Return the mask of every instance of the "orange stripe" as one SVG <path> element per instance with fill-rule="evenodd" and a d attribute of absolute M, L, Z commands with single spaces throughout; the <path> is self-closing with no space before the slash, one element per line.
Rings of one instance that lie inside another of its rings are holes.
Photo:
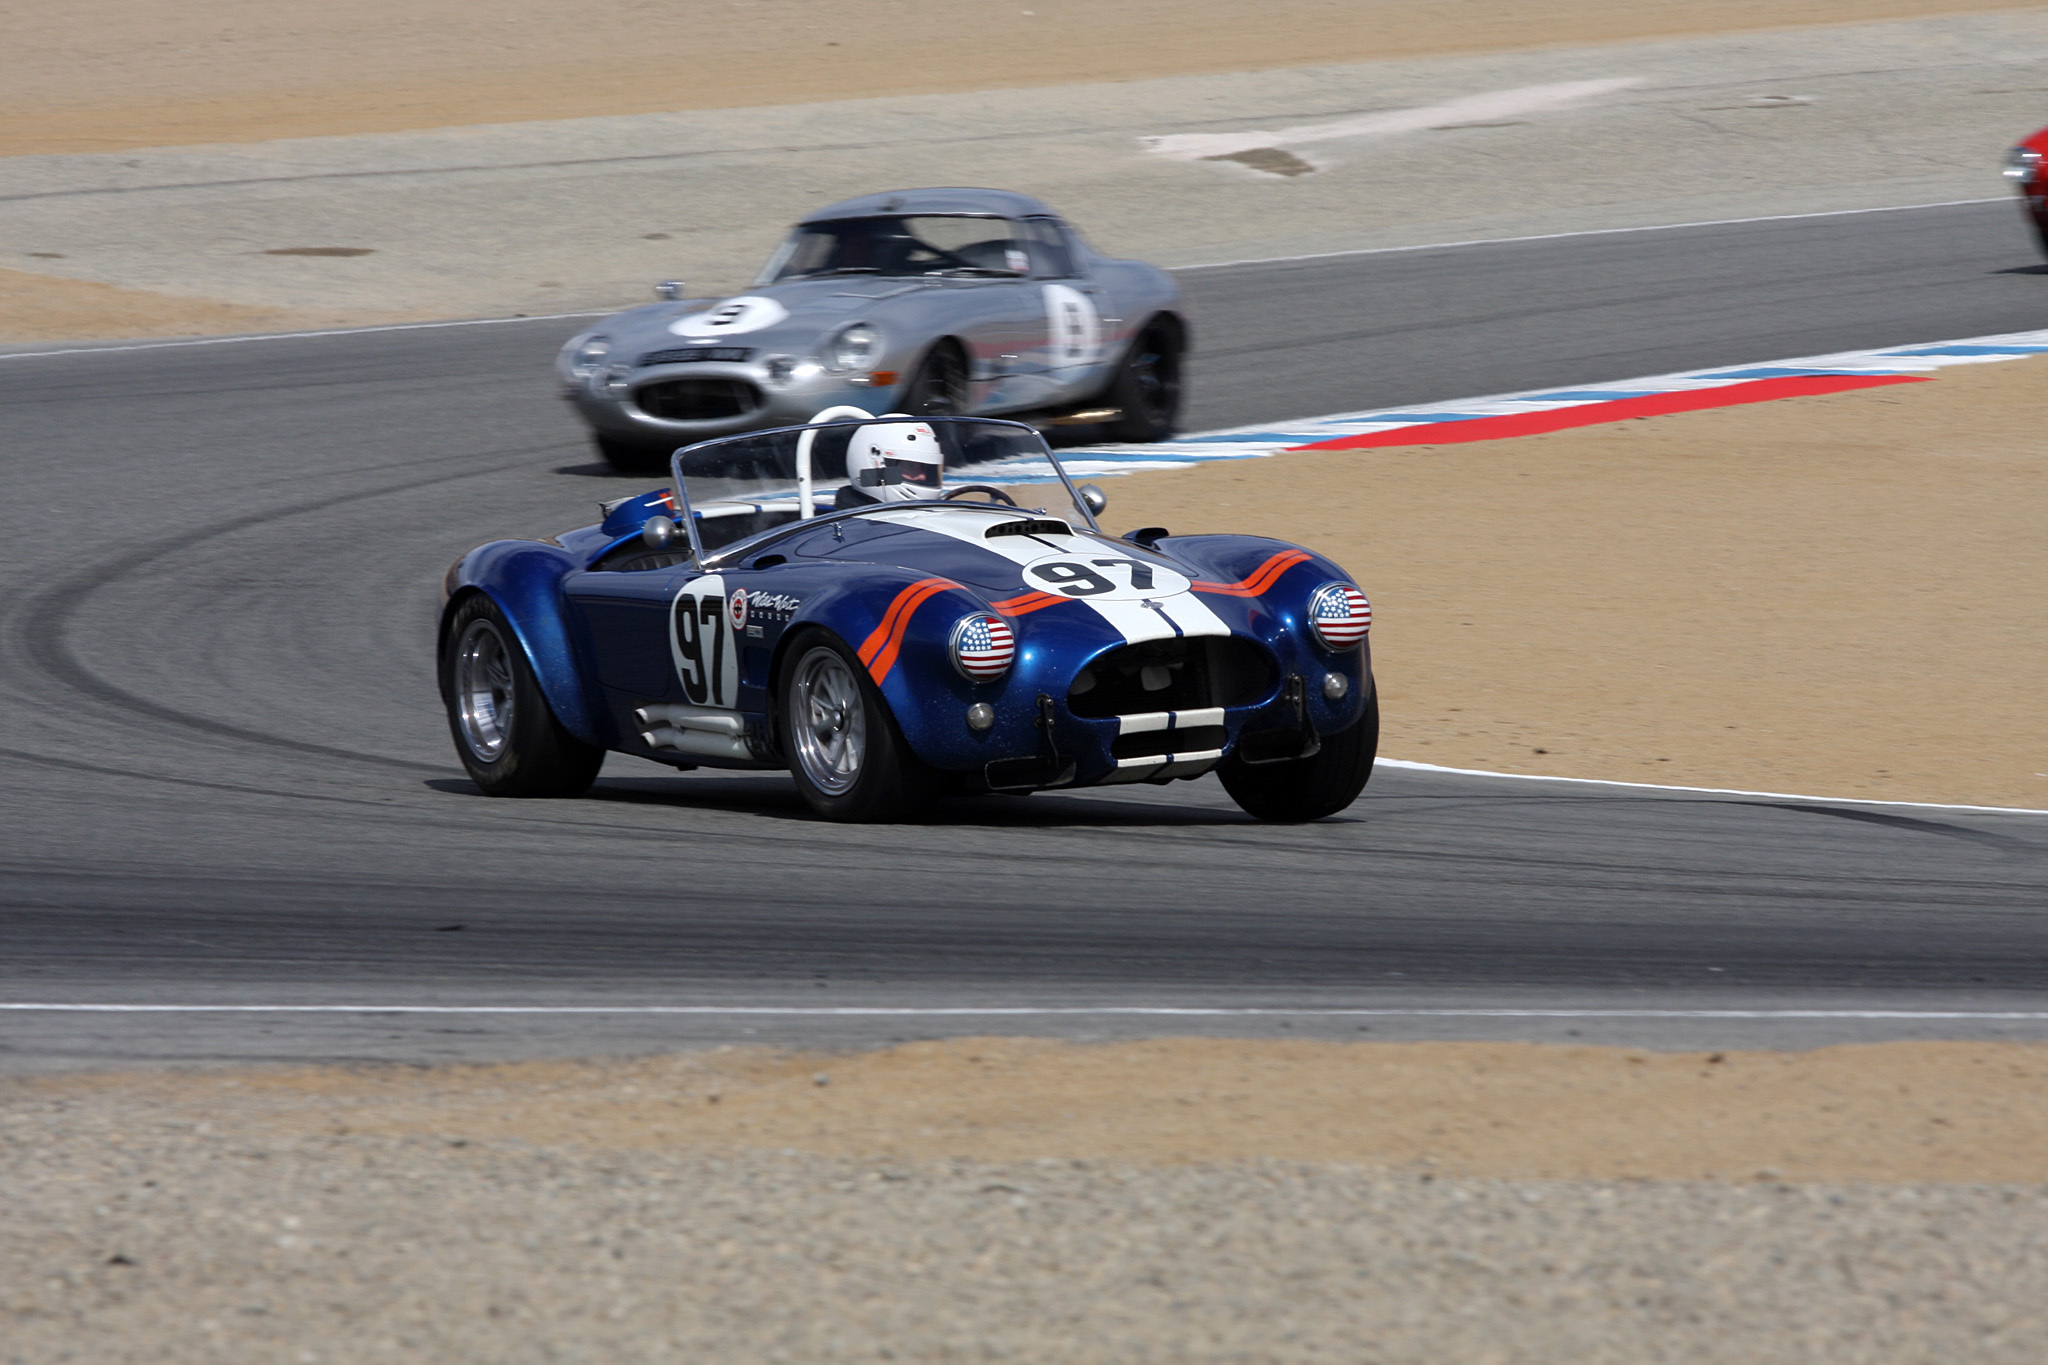
<path fill-rule="evenodd" d="M 1063 596 L 1034 590 L 1013 598 L 991 603 L 993 610 L 1012 617 L 1026 614 L 1070 600 Z"/>
<path fill-rule="evenodd" d="M 886 610 L 880 624 L 858 649 L 858 657 L 864 666 L 872 664 L 874 658 L 886 645 L 891 633 L 897 629 L 899 620 L 908 608 L 914 608 L 911 598 L 933 584 L 949 585 L 949 580 L 932 578 L 918 581 L 901 590 Z"/>
<path fill-rule="evenodd" d="M 884 648 L 868 665 L 874 681 L 879 685 L 893 668 L 910 621 L 916 609 L 925 601 L 956 586 L 946 579 L 924 580 L 930 585 L 906 604 Z"/>
<path fill-rule="evenodd" d="M 1268 590 L 1291 568 L 1312 558 L 1309 553 L 1301 550 L 1290 550 L 1271 557 L 1250 575 L 1236 583 L 1196 581 L 1191 584 L 1193 590 L 1216 595 L 1243 596 L 1259 596 Z"/>

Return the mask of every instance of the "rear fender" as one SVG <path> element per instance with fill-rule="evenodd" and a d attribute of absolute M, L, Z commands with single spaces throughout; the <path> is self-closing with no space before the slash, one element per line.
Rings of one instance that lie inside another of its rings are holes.
<path fill-rule="evenodd" d="M 608 715 L 586 683 L 592 650 L 561 586 L 566 575 L 580 566 L 570 555 L 556 546 L 534 541 L 499 541 L 474 549 L 450 570 L 446 583 L 448 598 L 441 617 L 436 650 L 444 649 L 453 606 L 473 591 L 487 594 L 507 618 L 553 712 L 563 726 L 583 742 L 611 749 L 618 742 Z"/>

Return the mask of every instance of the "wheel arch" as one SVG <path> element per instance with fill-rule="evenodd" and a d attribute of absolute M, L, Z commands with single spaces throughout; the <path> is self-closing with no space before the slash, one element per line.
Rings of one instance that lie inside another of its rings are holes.
<path fill-rule="evenodd" d="M 438 662 L 446 656 L 449 628 L 459 604 L 477 595 L 488 597 L 507 621 L 552 711 L 564 728 L 581 741 L 609 749 L 616 743 L 607 714 L 586 683 L 588 650 L 571 621 L 561 581 L 571 564 L 567 556 L 556 548 L 535 542 L 499 542 L 471 553 L 451 575 L 451 590 L 441 612 L 436 633 L 437 679 L 445 692 L 446 681 Z"/>

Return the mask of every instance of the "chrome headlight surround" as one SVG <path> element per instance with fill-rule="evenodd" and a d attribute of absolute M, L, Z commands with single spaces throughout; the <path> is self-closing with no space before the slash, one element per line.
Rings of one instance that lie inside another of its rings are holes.
<path fill-rule="evenodd" d="M 1331 582 L 1320 587 L 1309 597 L 1305 621 L 1318 644 L 1332 653 L 1341 653 L 1357 647 L 1369 634 L 1372 616 L 1369 600 L 1355 586 L 1346 582 Z"/>
<path fill-rule="evenodd" d="M 611 354 L 612 346 L 609 338 L 601 334 L 594 334 L 571 343 L 564 351 L 565 367 L 574 378 L 586 380 L 602 368 Z"/>
<path fill-rule="evenodd" d="M 2030 184 L 2038 177 L 2043 157 L 2041 152 L 2027 146 L 2016 146 L 2007 153 L 2003 168 L 2003 176 L 2023 184 Z"/>
<path fill-rule="evenodd" d="M 882 334 L 871 323 L 855 322 L 842 327 L 830 338 L 822 349 L 821 360 L 827 370 L 836 374 L 864 374 L 874 370 L 883 354 Z"/>
<path fill-rule="evenodd" d="M 971 682 L 980 683 L 998 680 L 1009 671 L 1015 659 L 1016 643 L 1015 633 L 1005 619 L 988 612 L 974 612 L 960 618 L 951 629 L 948 642 L 948 654 L 956 670 Z"/>

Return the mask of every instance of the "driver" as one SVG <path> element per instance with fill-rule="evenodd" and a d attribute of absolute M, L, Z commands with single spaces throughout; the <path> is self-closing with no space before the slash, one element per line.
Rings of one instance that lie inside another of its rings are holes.
<path fill-rule="evenodd" d="M 913 421 L 866 424 L 855 431 L 848 447 L 846 466 L 850 482 L 835 495 L 835 510 L 886 502 L 936 499 L 941 496 L 944 459 L 936 433 L 928 423 Z"/>

